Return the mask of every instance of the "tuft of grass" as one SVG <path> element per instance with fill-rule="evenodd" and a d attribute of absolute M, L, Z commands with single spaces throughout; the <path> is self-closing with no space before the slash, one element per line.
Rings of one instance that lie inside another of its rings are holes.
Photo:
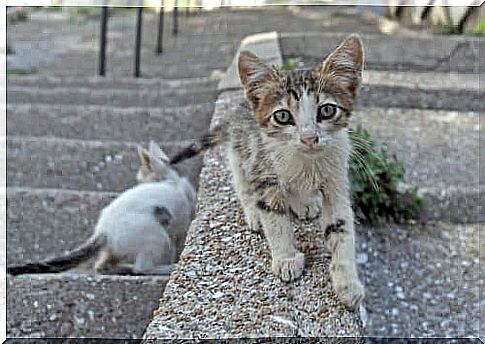
<path fill-rule="evenodd" d="M 11 69 L 7 69 L 6 73 L 8 74 L 6 75 L 28 75 L 35 74 L 39 71 L 35 68 L 26 69 L 18 68 L 13 68 Z"/>
<path fill-rule="evenodd" d="M 381 225 L 389 220 L 401 223 L 414 219 L 419 219 L 423 205 L 423 198 L 419 195 L 417 187 L 403 187 L 405 170 L 401 162 L 394 157 L 389 159 L 386 151 L 382 148 L 378 150 L 368 132 L 359 125 L 355 130 L 351 130 L 350 135 L 354 148 L 351 158 L 349 176 L 351 184 L 351 191 L 353 206 L 361 221 L 371 224 Z"/>
<path fill-rule="evenodd" d="M 83 16 L 87 16 L 92 12 L 91 8 L 87 7 L 77 7 L 74 12 L 76 15 Z"/>
<path fill-rule="evenodd" d="M 14 24 L 20 22 L 25 22 L 29 20 L 30 18 L 26 10 L 18 10 L 12 14 L 8 17 L 8 21 L 10 24 Z"/>
<path fill-rule="evenodd" d="M 49 6 L 42 8 L 48 12 L 61 12 L 63 8 L 61 7 L 63 6 Z"/>
<path fill-rule="evenodd" d="M 442 34 L 453 35 L 461 34 L 459 27 L 457 25 L 449 24 L 444 24 L 438 27 L 438 32 Z"/>
<path fill-rule="evenodd" d="M 287 71 L 295 70 L 295 69 L 303 67 L 304 64 L 303 63 L 301 59 L 301 58 L 296 57 L 298 58 L 291 58 L 287 59 L 285 63 L 283 64 L 282 68 Z"/>
<path fill-rule="evenodd" d="M 472 34 L 477 35 L 483 35 L 485 32 L 485 18 L 479 21 L 474 29 L 473 28 Z"/>
<path fill-rule="evenodd" d="M 15 52 L 13 48 L 9 43 L 7 40 L 6 45 L 6 53 L 7 55 L 12 54 L 16 53 Z"/>

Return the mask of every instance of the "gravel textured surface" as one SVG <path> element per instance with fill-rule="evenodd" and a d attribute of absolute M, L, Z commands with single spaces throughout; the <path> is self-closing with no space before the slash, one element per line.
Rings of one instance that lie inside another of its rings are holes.
<path fill-rule="evenodd" d="M 114 329 L 123 327 L 123 331 L 118 333 L 117 338 L 140 338 L 147 323 L 158 305 L 158 299 L 166 281 L 166 277 L 148 277 L 92 276 L 66 273 L 62 274 L 28 275 L 7 278 L 7 312 L 9 316 L 7 320 L 8 337 L 106 337 L 110 333 L 114 337 Z"/>
<path fill-rule="evenodd" d="M 452 225 L 445 223 L 429 223 L 423 226 L 410 226 L 406 227 L 391 225 L 380 228 L 359 227 L 357 231 L 357 258 L 366 289 L 367 327 L 366 334 L 373 336 L 437 337 L 466 337 L 471 336 L 485 338 L 484 327 L 480 325 L 485 304 L 480 292 L 484 287 L 484 266 L 485 252 L 483 224 Z"/>

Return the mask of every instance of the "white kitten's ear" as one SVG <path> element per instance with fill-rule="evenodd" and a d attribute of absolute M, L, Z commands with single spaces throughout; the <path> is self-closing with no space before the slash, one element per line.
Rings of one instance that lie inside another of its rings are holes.
<path fill-rule="evenodd" d="M 266 64 L 255 55 L 248 51 L 242 51 L 239 56 L 238 64 L 239 76 L 241 83 L 245 90 L 247 99 L 256 104 L 260 98 L 261 94 L 267 86 L 269 86 L 273 83 L 278 81 L 280 77 L 277 69 Z"/>
<path fill-rule="evenodd" d="M 151 140 L 149 144 L 149 149 L 152 155 L 167 162 L 170 160 L 160 147 L 155 141 Z"/>
<path fill-rule="evenodd" d="M 147 151 L 147 150 L 140 146 L 137 147 L 138 151 L 138 154 L 140 159 L 141 165 L 145 167 L 149 170 L 151 170 L 153 169 L 152 158 L 150 152 Z"/>
<path fill-rule="evenodd" d="M 323 61 L 319 68 L 319 72 L 322 78 L 328 78 L 332 79 L 346 89 L 353 96 L 355 96 L 361 82 L 364 59 L 363 44 L 359 36 L 355 34 L 351 34 Z"/>

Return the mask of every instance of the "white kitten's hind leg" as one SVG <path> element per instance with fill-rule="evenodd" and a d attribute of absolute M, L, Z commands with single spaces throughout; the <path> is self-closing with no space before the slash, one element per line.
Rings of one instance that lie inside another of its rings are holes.
<path fill-rule="evenodd" d="M 114 266 L 118 261 L 113 255 L 110 251 L 104 249 L 100 251 L 98 257 L 95 262 L 94 267 L 95 272 L 98 273 L 103 273 L 108 269 Z"/>
<path fill-rule="evenodd" d="M 152 255 L 145 253 L 141 253 L 136 256 L 135 263 L 133 266 L 133 273 L 138 274 L 151 275 L 149 274 L 157 275 L 161 274 L 162 275 L 169 275 L 172 271 L 172 265 L 168 264 L 160 264 L 158 265 L 154 264 Z"/>

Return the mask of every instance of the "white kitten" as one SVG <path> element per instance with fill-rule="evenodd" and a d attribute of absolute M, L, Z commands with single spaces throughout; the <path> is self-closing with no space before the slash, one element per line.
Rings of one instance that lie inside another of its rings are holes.
<path fill-rule="evenodd" d="M 151 141 L 149 151 L 139 147 L 138 151 L 141 161 L 141 166 L 137 174 L 137 179 L 140 184 L 124 192 L 103 209 L 93 234 L 86 242 L 63 257 L 50 259 L 46 261 L 8 267 L 7 272 L 11 274 L 59 272 L 64 271 L 80 264 L 100 252 L 94 269 L 99 272 L 145 274 L 170 274 L 170 265 L 176 262 L 183 246 L 187 230 L 189 226 L 195 209 L 196 193 L 193 187 L 185 177 L 181 177 L 170 165 L 167 157 L 156 143 Z"/>

